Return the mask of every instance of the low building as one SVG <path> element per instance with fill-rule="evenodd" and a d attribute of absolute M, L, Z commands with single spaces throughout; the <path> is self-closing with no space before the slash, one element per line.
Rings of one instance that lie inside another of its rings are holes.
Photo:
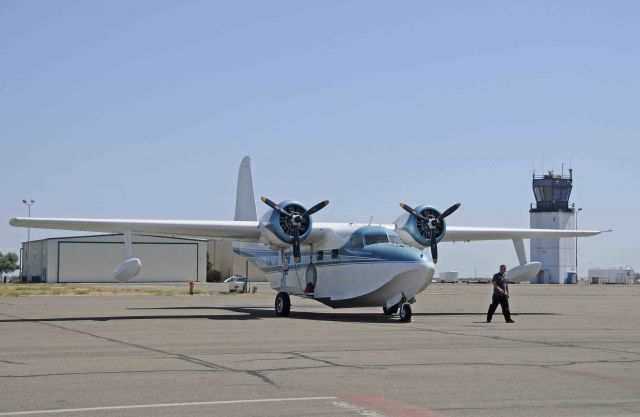
<path fill-rule="evenodd" d="M 459 281 L 459 273 L 456 271 L 445 271 L 439 273 L 439 282 L 444 283 L 458 283 Z"/>
<path fill-rule="evenodd" d="M 592 284 L 633 284 L 635 280 L 635 275 L 634 270 L 629 266 L 624 267 L 612 268 L 590 268 L 588 271 L 588 282 Z"/>
<path fill-rule="evenodd" d="M 92 282 L 115 282 L 112 275 L 117 266 L 124 260 L 124 242 L 123 235 L 117 234 L 53 238 L 24 242 L 22 246 L 22 278 L 28 282 L 69 283 Z M 129 281 L 134 283 L 159 282 L 206 281 L 207 241 L 200 239 L 133 235 L 133 256 L 140 259 L 142 266 L 140 274 Z"/>

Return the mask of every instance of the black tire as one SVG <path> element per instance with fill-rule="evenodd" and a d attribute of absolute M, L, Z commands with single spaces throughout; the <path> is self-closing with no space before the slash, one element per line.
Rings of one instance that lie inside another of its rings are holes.
<path fill-rule="evenodd" d="M 291 303 L 290 298 L 288 294 L 284 292 L 281 292 L 277 294 L 275 301 L 275 312 L 276 316 L 283 317 L 288 316 L 290 312 Z"/>
<path fill-rule="evenodd" d="M 411 322 L 412 312 L 410 304 L 403 304 L 400 308 L 400 321 L 405 322 Z"/>

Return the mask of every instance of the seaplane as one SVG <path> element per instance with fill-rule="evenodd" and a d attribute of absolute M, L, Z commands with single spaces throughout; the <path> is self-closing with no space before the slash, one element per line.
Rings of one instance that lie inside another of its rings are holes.
<path fill-rule="evenodd" d="M 507 272 L 510 281 L 521 282 L 536 276 L 541 268 L 540 262 L 527 262 L 523 239 L 542 238 L 571 238 L 597 235 L 601 231 L 587 230 L 563 230 L 450 226 L 446 220 L 461 206 L 457 203 L 443 211 L 427 204 L 413 206 L 401 202 L 399 217 L 391 224 L 325 223 L 313 222 L 312 216 L 329 205 L 327 199 L 308 208 L 300 202 L 287 199 L 278 203 L 264 196 L 260 198 L 268 209 L 258 221 L 249 156 L 241 161 L 238 176 L 235 217 L 233 221 L 53 218 L 12 218 L 9 223 L 14 227 L 23 227 L 113 233 L 123 234 L 124 242 L 124 261 L 114 269 L 113 278 L 120 282 L 126 282 L 140 273 L 142 267 L 140 259 L 133 256 L 131 235 L 138 234 L 178 237 L 196 237 L 232 241 L 235 253 L 246 258 L 264 272 L 272 288 L 277 291 L 274 313 L 278 316 L 289 316 L 291 308 L 291 296 L 313 299 L 333 308 L 381 307 L 384 315 L 398 315 L 401 322 L 411 321 L 413 303 L 417 294 L 425 290 L 432 281 L 438 259 L 438 244 L 442 242 L 465 242 L 491 240 L 512 240 L 520 264 Z"/>

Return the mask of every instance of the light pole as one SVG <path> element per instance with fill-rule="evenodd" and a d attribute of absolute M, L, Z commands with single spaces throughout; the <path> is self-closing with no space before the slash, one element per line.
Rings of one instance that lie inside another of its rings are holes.
<path fill-rule="evenodd" d="M 576 285 L 578 282 L 578 238 L 576 235 L 575 242 L 575 254 L 576 274 Z M 578 230 L 578 215 L 582 208 L 577 208 L 575 214 L 576 214 L 575 229 Z"/>
<path fill-rule="evenodd" d="M 30 266 L 30 226 L 28 229 L 28 240 L 26 259 L 26 263 L 25 276 L 29 276 L 30 269 L 29 264 Z M 31 207 L 35 202 L 36 201 L 32 199 L 26 200 L 28 199 L 23 199 L 22 201 L 28 208 L 28 217 L 30 218 Z"/>

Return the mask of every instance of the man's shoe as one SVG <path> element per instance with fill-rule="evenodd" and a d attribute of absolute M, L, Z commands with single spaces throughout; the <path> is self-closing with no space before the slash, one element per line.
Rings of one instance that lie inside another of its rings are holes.
<path fill-rule="evenodd" d="M 491 323 L 491 320 L 486 320 L 486 323 Z"/>
<path fill-rule="evenodd" d="M 506 323 L 515 323 L 515 321 L 511 319 L 507 320 L 506 319 Z"/>

